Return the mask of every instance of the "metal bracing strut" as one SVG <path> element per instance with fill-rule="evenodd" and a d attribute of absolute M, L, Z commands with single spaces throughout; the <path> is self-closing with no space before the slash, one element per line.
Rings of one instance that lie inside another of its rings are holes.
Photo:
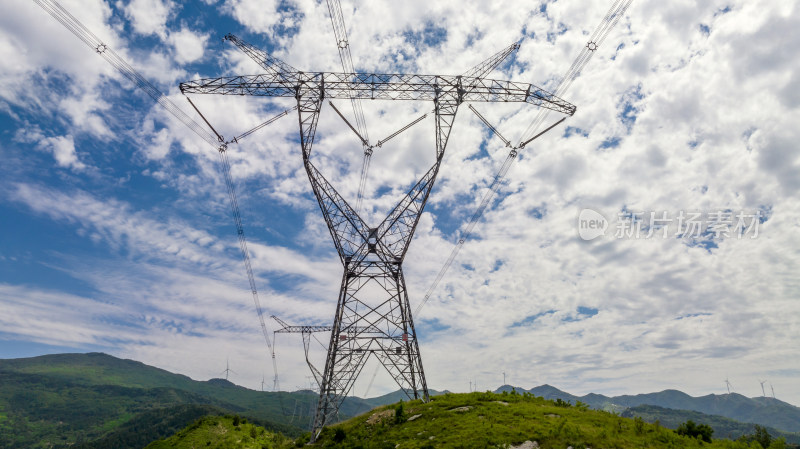
<path fill-rule="evenodd" d="M 515 102 L 528 103 L 570 115 L 575 112 L 575 106 L 532 84 L 487 79 L 482 76 L 506 57 L 501 54 L 490 59 L 467 76 L 361 73 L 305 72 L 269 71 L 262 75 L 226 77 L 189 81 L 180 85 L 184 93 L 293 97 L 297 102 L 300 145 L 305 169 L 343 267 L 343 274 L 324 367 L 321 372 L 320 393 L 312 430 L 313 442 L 323 427 L 336 418 L 339 408 L 369 358 L 375 356 L 409 397 L 428 400 L 428 391 L 402 267 L 406 253 L 439 171 L 459 106 L 465 102 Z M 435 161 L 426 173 L 415 183 L 378 226 L 368 225 L 313 164 L 312 151 L 318 120 L 324 100 L 333 98 L 348 99 L 359 98 L 433 101 L 435 117 Z"/>

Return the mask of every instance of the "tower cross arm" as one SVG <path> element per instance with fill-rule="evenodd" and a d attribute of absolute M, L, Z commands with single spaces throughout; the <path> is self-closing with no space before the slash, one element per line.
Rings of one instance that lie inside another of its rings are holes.
<path fill-rule="evenodd" d="M 302 325 L 296 326 L 287 326 L 275 331 L 275 333 L 308 333 L 325 332 L 329 332 L 334 328 L 331 326 L 324 326 Z"/>
<path fill-rule="evenodd" d="M 287 97 L 298 97 L 309 91 L 321 92 L 325 98 L 346 99 L 354 98 L 392 100 L 435 100 L 445 93 L 456 95 L 461 102 L 525 102 L 572 116 L 576 109 L 574 105 L 539 87 L 532 84 L 475 77 L 405 74 L 318 72 L 292 72 L 288 73 L 224 77 L 195 80 L 180 84 L 183 93 L 264 96 Z"/>
<path fill-rule="evenodd" d="M 225 35 L 224 40 L 230 41 L 268 72 L 274 74 L 297 72 L 295 68 L 281 60 L 276 58 L 246 42 L 231 33 Z"/>

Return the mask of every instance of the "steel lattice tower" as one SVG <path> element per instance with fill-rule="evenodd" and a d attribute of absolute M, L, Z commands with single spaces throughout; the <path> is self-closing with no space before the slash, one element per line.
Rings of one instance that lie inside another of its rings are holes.
<path fill-rule="evenodd" d="M 428 392 L 402 266 L 416 227 L 439 171 L 456 114 L 462 102 L 526 102 L 570 115 L 576 111 L 573 105 L 532 84 L 493 80 L 483 78 L 519 46 L 514 43 L 461 76 L 361 73 L 302 72 L 230 35 L 228 39 L 259 63 L 268 72 L 260 75 L 224 77 L 191 81 L 181 84 L 181 92 L 188 93 L 290 97 L 297 100 L 301 148 L 304 167 L 343 266 L 343 273 L 324 371 L 315 375 L 320 386 L 320 395 L 312 431 L 312 442 L 325 424 L 332 421 L 368 359 L 375 356 L 410 398 L 428 399 Z M 435 117 L 435 162 L 378 225 L 369 226 L 312 163 L 312 149 L 318 120 L 324 99 L 372 99 L 433 101 Z"/>

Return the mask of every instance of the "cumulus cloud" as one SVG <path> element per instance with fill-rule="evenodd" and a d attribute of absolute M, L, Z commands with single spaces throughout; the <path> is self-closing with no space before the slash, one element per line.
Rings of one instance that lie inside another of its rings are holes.
<path fill-rule="evenodd" d="M 141 34 L 154 34 L 164 39 L 166 38 L 166 23 L 172 13 L 175 6 L 170 0 L 131 0 L 124 8 L 125 13 L 135 31 Z"/>
<path fill-rule="evenodd" d="M 58 164 L 63 167 L 67 167 L 80 170 L 86 166 L 78 159 L 73 138 L 73 137 L 69 135 L 68 136 L 50 137 L 44 139 L 39 142 L 40 146 L 52 152 L 53 156 Z"/>
<path fill-rule="evenodd" d="M 206 44 L 208 40 L 209 35 L 194 32 L 184 28 L 180 30 L 169 34 L 169 42 L 173 45 L 175 54 L 175 60 L 180 64 L 193 62 L 203 57 Z"/>
<path fill-rule="evenodd" d="M 785 342 L 797 340 L 798 249 L 795 237 L 799 219 L 796 137 L 798 62 L 785 54 L 798 39 L 796 5 L 761 2 L 661 2 L 635 2 L 564 98 L 578 106 L 578 114 L 521 151 L 493 202 L 417 320 L 428 385 L 462 392 L 469 377 L 490 389 L 500 384 L 504 370 L 510 383 L 526 387 L 547 382 L 576 393 L 633 393 L 675 387 L 696 395 L 724 391 L 725 376 L 753 384 L 742 394 L 760 394 L 756 379 L 769 376 L 787 400 L 800 401 L 790 373 L 797 371 L 797 353 Z M 4 186 L 4 201 L 25 219 L 33 216 L 69 227 L 101 255 L 67 273 L 97 290 L 90 296 L 35 288 L 35 293 L 87 307 L 94 301 L 121 296 L 147 310 L 131 319 L 126 307 L 99 310 L 154 332 L 167 343 L 155 345 L 131 331 L 128 343 L 109 350 L 199 377 L 212 377 L 211 357 L 195 363 L 190 350 L 206 345 L 219 352 L 232 351 L 226 341 L 256 352 L 263 349 L 228 221 L 225 188 L 218 175 L 217 154 L 160 109 L 140 106 L 123 136 L 136 142 L 124 170 L 142 190 L 125 199 L 100 178 L 81 177 L 80 183 L 95 183 L 96 195 L 69 180 L 26 178 Z M 522 49 L 492 77 L 530 82 L 552 88 L 608 8 L 607 2 L 542 4 L 522 9 L 512 2 L 416 2 L 343 4 L 355 66 L 362 70 L 459 74 L 511 42 L 522 39 Z M 293 322 L 327 323 L 333 314 L 341 269 L 308 183 L 299 152 L 296 114 L 228 149 L 259 285 L 264 285 L 267 309 Z M 75 55 L 61 57 L 44 45 L 28 45 L 33 32 L 0 17 L 0 52 L 15 61 L 0 68 L 0 93 L 15 124 L 36 115 L 38 126 L 16 140 L 53 153 L 57 165 L 79 171 L 91 159 L 103 171 L 118 172 L 107 151 L 95 156 L 82 135 L 117 144 L 107 131 L 116 127 L 113 73 L 94 63 L 76 92 L 56 92 L 57 102 L 21 89 L 30 75 L 52 80 L 55 72 L 80 80 Z M 509 151 L 463 105 L 456 119 L 442 169 L 404 265 L 413 308 L 419 304 Z M 89 24 L 104 31 L 182 106 L 173 83 L 182 78 L 255 73 L 259 68 L 232 48 L 207 48 L 213 22 L 186 21 L 180 6 L 172 3 L 134 0 L 119 7 L 132 30 L 167 42 L 169 51 L 147 48 L 119 38 L 107 4 L 85 8 Z M 243 0 L 218 6 L 264 47 L 302 70 L 341 70 L 325 2 L 302 1 L 284 5 Z M 717 240 L 713 246 L 679 238 L 580 240 L 576 220 L 583 208 L 593 208 L 610 219 L 629 212 L 698 210 L 765 211 L 757 238 Z M 362 216 L 377 224 L 434 161 L 434 124 L 431 116 L 374 153 Z M 325 103 L 311 158 L 347 200 L 354 203 L 363 155 L 358 140 Z M 197 95 L 193 100 L 215 128 L 229 139 L 292 105 L 291 101 Z M 363 102 L 372 143 L 431 109 L 431 104 Z M 537 112 L 532 106 L 479 104 L 478 109 L 515 143 Z M 300 385 L 306 373 L 298 341 L 279 354 L 286 389 Z M 44 22 L 42 33 L 54 37 L 58 51 L 84 50 Z M 248 386 L 259 385 L 265 369 L 260 364 L 242 369 Z M 109 284 L 101 267 L 122 259 L 126 262 Z M 391 378 L 378 376 L 372 395 L 394 389 Z M 21 295 L 21 287 L 6 279 L 3 299 Z M 50 117 L 74 126 L 74 131 L 49 129 Z M 17 317 L 24 316 L 24 301 L 0 299 L 13 306 Z M 12 333 L 36 340 L 43 336 L 18 326 Z M 77 335 L 70 342 L 103 342 L 103 337 Z M 201 322 L 200 337 L 183 332 L 191 322 Z M 349 118 L 353 115 L 347 102 L 335 103 Z M 98 333 L 105 332 L 99 320 L 86 324 Z M 13 14 L 37 17 L 34 7 Z M 355 392 L 362 393 L 369 379 L 361 380 Z M 62 270 L 76 262 L 54 262 Z M 244 323 L 232 330 L 222 322 Z"/>
<path fill-rule="evenodd" d="M 277 11 L 278 2 L 271 0 L 267 1 L 249 0 L 235 0 L 230 2 L 226 2 L 223 10 L 234 17 L 238 22 L 253 32 L 260 33 L 269 33 L 272 27 L 278 22 L 280 15 Z"/>

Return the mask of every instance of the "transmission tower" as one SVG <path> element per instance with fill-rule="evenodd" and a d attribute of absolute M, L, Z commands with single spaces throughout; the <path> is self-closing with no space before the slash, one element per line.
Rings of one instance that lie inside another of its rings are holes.
<path fill-rule="evenodd" d="M 324 368 L 320 374 L 320 394 L 312 429 L 313 442 L 324 425 L 335 420 L 340 406 L 369 358 L 375 356 L 410 399 L 428 399 L 428 392 L 402 266 L 407 250 L 440 168 L 457 111 L 462 102 L 523 102 L 550 109 L 568 115 L 574 114 L 576 106 L 532 84 L 483 78 L 519 45 L 515 44 L 488 59 L 464 76 L 364 73 L 302 72 L 262 52 L 245 51 L 265 68 L 266 74 L 211 78 L 180 83 L 183 94 L 209 94 L 287 97 L 296 99 L 299 118 L 300 142 L 304 167 L 343 266 L 343 274 Z M 373 226 L 368 225 L 312 163 L 312 149 L 318 120 L 325 99 L 367 99 L 433 101 L 435 120 L 435 162 L 381 222 Z M 253 48 L 234 37 L 227 38 L 244 50 Z"/>
<path fill-rule="evenodd" d="M 313 333 L 322 332 L 331 332 L 334 328 L 331 326 L 293 326 L 286 323 L 274 315 L 272 317 L 281 327 L 273 332 L 273 335 L 280 333 L 301 333 L 304 345 L 305 359 L 311 371 L 316 383 L 316 387 L 319 388 L 321 381 L 321 374 L 317 368 L 310 362 L 309 353 L 311 340 Z M 273 342 L 276 340 L 273 336 Z"/>

